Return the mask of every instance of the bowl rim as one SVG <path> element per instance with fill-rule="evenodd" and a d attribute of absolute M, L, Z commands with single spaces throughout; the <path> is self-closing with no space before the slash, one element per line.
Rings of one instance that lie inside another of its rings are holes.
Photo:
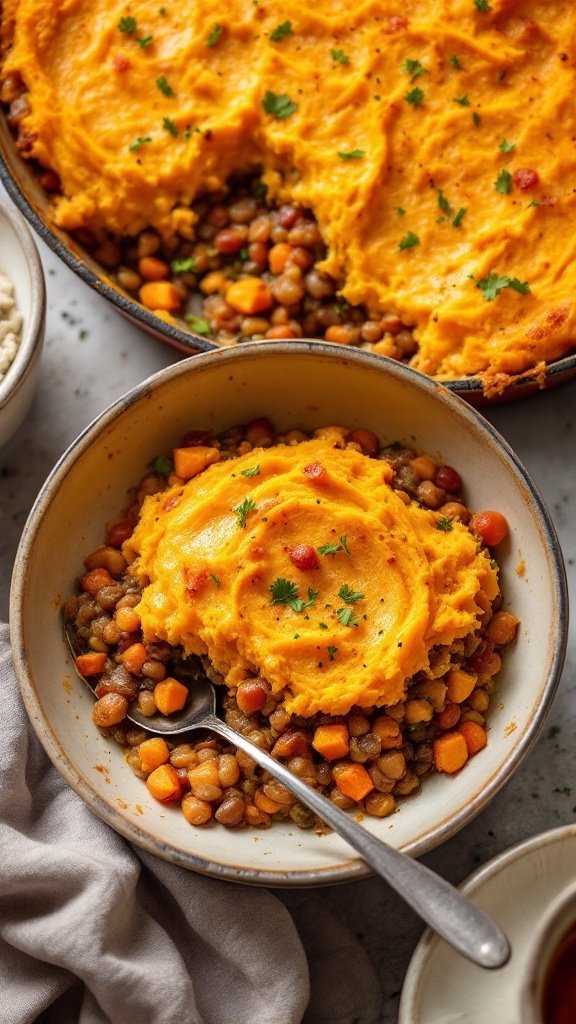
<path fill-rule="evenodd" d="M 94 273 L 84 259 L 77 256 L 71 247 L 62 240 L 33 206 L 20 184 L 12 173 L 0 140 L 0 180 L 16 206 L 51 250 L 86 284 L 109 301 L 127 318 L 141 325 L 155 336 L 179 351 L 189 354 L 197 352 L 223 351 L 225 347 L 177 326 L 157 316 L 140 303 L 124 294 L 107 280 L 102 269 L 101 277 Z M 446 388 L 474 402 L 483 400 L 484 390 L 482 380 L 475 375 L 441 382 L 431 378 Z M 552 384 L 560 383 L 565 374 L 576 375 L 576 352 L 546 364 L 544 378 Z M 541 374 L 536 369 L 527 371 L 503 393 L 503 400 L 512 399 L 524 389 L 533 385 L 541 388 Z"/>
<path fill-rule="evenodd" d="M 33 368 L 42 343 L 46 311 L 46 289 L 44 273 L 38 250 L 31 232 L 23 217 L 13 205 L 0 200 L 0 221 L 4 216 L 14 229 L 17 237 L 17 243 L 23 253 L 30 275 L 31 303 L 27 314 L 23 311 L 23 322 L 20 345 L 13 362 L 0 383 L 0 414 L 24 384 Z"/>
<path fill-rule="evenodd" d="M 149 396 L 154 388 L 218 362 L 232 367 L 236 361 L 295 354 L 318 354 L 333 359 L 365 365 L 421 388 L 436 399 L 441 391 L 443 400 L 475 430 L 482 433 L 499 447 L 505 460 L 526 490 L 532 502 L 550 558 L 553 594 L 558 612 L 558 629 L 553 639 L 552 655 L 540 705 L 525 732 L 481 791 L 456 814 L 401 848 L 411 856 L 420 856 L 448 839 L 472 820 L 493 798 L 505 784 L 531 749 L 540 731 L 559 682 L 565 656 L 568 636 L 568 589 L 563 558 L 553 522 L 540 494 L 521 461 L 498 431 L 465 401 L 432 379 L 393 360 L 357 349 L 344 349 L 322 341 L 254 342 L 185 359 L 160 370 L 117 399 L 85 427 L 60 458 L 40 490 L 25 525 L 17 552 L 11 587 L 10 603 L 11 639 L 16 673 L 26 709 L 46 753 L 69 784 L 99 816 L 128 839 L 148 851 L 203 874 L 248 884 L 295 887 L 336 883 L 369 876 L 373 872 L 359 857 L 334 867 L 301 871 L 291 870 L 239 869 L 227 864 L 219 864 L 150 837 L 145 831 L 124 818 L 118 809 L 102 800 L 82 777 L 64 752 L 42 708 L 26 663 L 23 613 L 28 567 L 35 538 L 54 493 L 82 455 L 120 414 L 124 414 L 136 403 Z"/>

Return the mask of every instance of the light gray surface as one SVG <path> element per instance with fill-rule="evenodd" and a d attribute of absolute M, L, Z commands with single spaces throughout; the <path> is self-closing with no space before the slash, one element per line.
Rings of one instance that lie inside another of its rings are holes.
<path fill-rule="evenodd" d="M 46 273 L 49 307 L 46 342 L 42 365 L 40 388 L 27 422 L 0 455 L 0 619 L 7 616 L 9 578 L 20 534 L 36 493 L 55 462 L 84 426 L 115 398 L 147 376 L 178 358 L 178 354 L 154 341 L 122 319 L 39 243 Z M 507 787 L 474 822 L 423 860 L 456 884 L 480 864 L 522 838 L 576 819 L 576 760 L 573 736 L 575 639 L 572 630 L 563 681 L 538 744 Z M 576 544 L 569 498 L 576 493 L 575 428 L 576 382 L 526 401 L 490 410 L 489 418 L 518 452 L 544 495 L 554 518 L 567 563 L 571 599 L 574 593 L 574 563 Z M 323 895 L 360 938 L 380 973 L 386 999 L 386 1011 L 381 1024 L 393 1024 L 404 973 L 422 928 L 418 919 L 380 880 L 367 880 L 326 890 Z M 298 894 L 281 894 L 287 904 L 299 902 Z"/>

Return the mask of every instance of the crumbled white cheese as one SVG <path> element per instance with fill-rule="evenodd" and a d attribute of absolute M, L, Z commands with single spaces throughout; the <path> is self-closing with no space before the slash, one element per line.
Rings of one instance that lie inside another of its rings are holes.
<path fill-rule="evenodd" d="M 0 271 L 0 380 L 1 382 L 16 356 L 21 341 L 22 315 L 17 311 L 14 298 L 14 288 L 10 279 Z"/>

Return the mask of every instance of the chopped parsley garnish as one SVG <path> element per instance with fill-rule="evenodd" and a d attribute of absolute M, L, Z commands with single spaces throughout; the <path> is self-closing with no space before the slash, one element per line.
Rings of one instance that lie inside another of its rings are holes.
<path fill-rule="evenodd" d="M 238 255 L 240 260 L 245 261 L 249 260 L 249 250 L 244 247 L 239 250 L 239 251 Z"/>
<path fill-rule="evenodd" d="M 458 97 L 454 97 L 454 102 L 462 106 L 467 107 L 471 105 L 468 97 L 465 93 L 464 95 Z"/>
<path fill-rule="evenodd" d="M 144 137 L 140 136 L 128 147 L 130 152 L 136 151 L 143 145 L 146 143 L 152 142 L 152 137 Z"/>
<path fill-rule="evenodd" d="M 326 630 L 329 628 L 327 624 L 323 622 L 319 622 L 318 624 L 320 629 Z"/>
<path fill-rule="evenodd" d="M 357 625 L 360 621 L 359 617 L 355 616 L 352 608 L 342 608 L 337 610 L 337 618 L 343 626 L 349 627 Z"/>
<path fill-rule="evenodd" d="M 407 58 L 402 65 L 402 70 L 411 75 L 411 82 L 413 82 L 421 75 L 429 73 L 427 69 L 423 66 L 419 60 Z"/>
<path fill-rule="evenodd" d="M 343 50 L 339 49 L 331 49 L 330 54 L 332 58 L 335 63 L 348 64 L 350 63 L 350 59 Z"/>
<path fill-rule="evenodd" d="M 474 0 L 475 6 L 479 12 L 488 12 L 492 11 L 492 7 L 488 2 L 488 0 Z"/>
<path fill-rule="evenodd" d="M 165 6 L 161 6 L 158 10 L 158 13 L 163 16 L 167 16 L 167 10 Z"/>
<path fill-rule="evenodd" d="M 449 532 L 453 530 L 453 525 L 450 519 L 446 517 L 442 517 L 436 524 L 436 529 L 443 532 Z"/>
<path fill-rule="evenodd" d="M 203 318 L 189 313 L 185 318 L 186 322 L 194 333 L 203 336 L 209 336 L 211 333 L 211 328 L 209 322 Z"/>
<path fill-rule="evenodd" d="M 299 613 L 308 608 L 313 607 L 320 593 L 309 586 L 308 590 L 308 600 L 306 601 L 298 596 L 299 586 L 295 583 L 284 578 L 279 577 L 269 586 L 272 596 L 272 604 L 285 604 L 293 610 Z"/>
<path fill-rule="evenodd" d="M 161 76 L 156 79 L 156 85 L 164 95 L 168 97 L 172 97 L 175 95 L 173 90 L 165 76 Z"/>
<path fill-rule="evenodd" d="M 254 186 L 253 191 L 254 196 L 258 198 L 265 198 L 267 194 L 268 190 L 268 186 L 261 181 Z"/>
<path fill-rule="evenodd" d="M 327 651 L 329 658 L 330 661 L 334 660 L 334 657 L 338 651 L 338 647 L 331 645 L 327 646 Z"/>
<path fill-rule="evenodd" d="M 238 524 L 241 528 L 246 528 L 246 518 L 248 514 L 256 508 L 256 506 L 252 498 L 248 497 L 242 500 L 240 505 L 233 509 L 233 510 L 237 516 Z"/>
<path fill-rule="evenodd" d="M 406 93 L 404 97 L 407 102 L 415 107 L 420 106 L 423 102 L 425 94 L 419 87 L 415 87 L 415 88 Z"/>
<path fill-rule="evenodd" d="M 135 18 L 130 16 L 124 16 L 126 17 L 121 17 L 117 27 L 121 32 L 129 34 L 133 34 L 137 29 L 137 22 Z"/>
<path fill-rule="evenodd" d="M 211 575 L 212 582 L 213 581 L 217 588 L 221 588 L 221 581 L 218 575 L 213 573 Z"/>
<path fill-rule="evenodd" d="M 338 151 L 338 155 L 341 159 L 346 160 L 360 159 L 365 155 L 365 151 L 361 149 L 356 149 L 349 152 Z"/>
<path fill-rule="evenodd" d="M 168 117 L 164 117 L 162 123 L 164 129 L 173 137 L 177 137 L 178 133 L 178 127 L 172 119 Z"/>
<path fill-rule="evenodd" d="M 147 48 L 153 41 L 153 36 L 149 35 L 145 37 L 136 37 L 135 42 L 142 48 Z"/>
<path fill-rule="evenodd" d="M 477 127 L 479 126 L 481 122 L 481 118 L 479 114 L 475 111 L 474 111 L 472 115 L 472 118 L 475 125 Z"/>
<path fill-rule="evenodd" d="M 291 21 L 287 20 L 279 25 L 270 33 L 270 41 L 277 42 L 292 34 L 292 25 Z"/>
<path fill-rule="evenodd" d="M 502 139 L 499 145 L 499 149 L 506 154 L 512 153 L 516 149 L 516 144 L 509 141 L 505 139 Z"/>
<path fill-rule="evenodd" d="M 343 550 L 350 556 L 350 551 L 349 549 L 347 535 L 340 536 L 340 543 L 337 544 L 333 543 L 329 543 L 316 548 L 321 555 L 333 555 Z"/>
<path fill-rule="evenodd" d="M 295 633 L 293 639 L 295 640 L 299 638 L 300 636 L 300 634 L 299 633 Z"/>
<path fill-rule="evenodd" d="M 499 276 L 496 272 L 491 272 L 484 278 L 476 281 L 476 287 L 482 291 L 487 301 L 494 301 L 503 289 L 510 289 L 522 294 L 530 294 L 530 288 L 528 282 L 522 282 L 517 278 L 512 278 L 508 276 Z"/>
<path fill-rule="evenodd" d="M 256 464 L 256 466 L 249 468 L 245 470 L 241 471 L 241 475 L 248 478 L 259 475 L 260 471 L 260 466 Z"/>
<path fill-rule="evenodd" d="M 451 208 L 449 203 L 441 188 L 437 190 L 438 205 L 441 210 L 447 214 L 451 212 Z"/>
<path fill-rule="evenodd" d="M 173 463 L 171 459 L 164 455 L 158 455 L 149 464 L 151 469 L 163 476 L 167 477 L 173 472 Z"/>
<path fill-rule="evenodd" d="M 540 202 L 534 199 L 527 205 L 527 208 L 536 207 L 540 206 Z"/>
<path fill-rule="evenodd" d="M 452 226 L 456 228 L 460 227 L 463 219 L 467 212 L 467 208 L 460 208 L 452 221 Z"/>
<path fill-rule="evenodd" d="M 205 45 L 210 48 L 216 46 L 222 34 L 223 30 L 223 26 L 217 23 L 216 23 L 208 35 L 206 39 Z"/>
<path fill-rule="evenodd" d="M 456 55 L 451 55 L 449 59 L 451 64 L 455 69 L 460 70 L 461 70 L 461 65 L 459 59 Z"/>
<path fill-rule="evenodd" d="M 264 96 L 262 103 L 264 110 L 276 119 L 281 120 L 290 117 L 298 108 L 298 104 L 292 101 L 287 94 L 275 94 L 273 91 L 267 90 Z"/>
<path fill-rule="evenodd" d="M 361 592 L 355 591 L 350 588 L 348 584 L 343 584 L 339 590 L 338 595 L 341 599 L 347 603 L 352 604 L 363 598 L 364 596 Z"/>
<path fill-rule="evenodd" d="M 412 231 L 408 231 L 406 235 L 401 240 L 398 245 L 398 248 L 400 251 L 412 248 L 420 244 L 420 240 L 418 236 Z"/>
<path fill-rule="evenodd" d="M 397 207 L 396 210 L 397 214 L 400 216 L 404 216 L 406 212 L 406 210 L 401 207 Z"/>
<path fill-rule="evenodd" d="M 512 175 L 506 170 L 504 169 L 500 171 L 494 184 L 495 190 L 501 194 L 509 194 L 512 190 Z"/>
<path fill-rule="evenodd" d="M 173 273 L 182 273 L 195 272 L 197 265 L 194 257 L 187 257 L 179 259 L 177 258 L 172 260 L 170 264 L 170 268 Z"/>

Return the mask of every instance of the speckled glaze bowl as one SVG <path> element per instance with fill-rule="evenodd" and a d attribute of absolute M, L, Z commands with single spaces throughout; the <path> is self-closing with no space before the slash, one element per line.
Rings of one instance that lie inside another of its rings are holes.
<path fill-rule="evenodd" d="M 486 805 L 511 776 L 537 737 L 561 673 L 567 634 L 567 596 L 562 556 L 548 513 L 529 476 L 502 438 L 467 404 L 427 378 L 392 361 L 363 352 L 317 342 L 256 342 L 187 360 L 160 372 L 116 402 L 84 431 L 59 462 L 40 493 L 24 531 L 16 560 L 11 599 L 12 640 L 17 674 L 30 718 L 49 756 L 73 788 L 114 828 L 145 849 L 190 869 L 236 881 L 270 885 L 315 885 L 363 877 L 370 870 L 337 835 L 319 837 L 282 822 L 265 831 L 192 828 L 178 811 L 156 803 L 123 760 L 120 748 L 100 735 L 90 720 L 92 697 L 76 676 L 63 636 L 60 606 L 73 589 L 85 553 L 101 543 L 104 524 L 124 507 L 127 488 L 139 479 L 151 457 L 172 447 L 187 430 L 202 425 L 218 431 L 258 416 L 269 416 L 280 431 L 331 424 L 370 428 L 384 441 L 404 440 L 462 470 L 468 503 L 474 509 L 497 507 L 507 517 L 512 535 L 500 548 L 505 604 L 522 620 L 516 645 L 506 654 L 498 698 L 490 715 L 489 746 L 454 777 L 434 776 L 390 818 L 364 819 L 366 828 L 414 856 L 422 854 L 458 831 Z"/>
<path fill-rule="evenodd" d="M 51 218 L 49 198 L 39 184 L 32 167 L 17 151 L 4 113 L 0 110 L 0 179 L 14 202 L 35 230 L 56 255 L 88 285 L 100 294 L 122 314 L 160 341 L 185 354 L 218 350 L 220 346 L 208 339 L 192 333 L 182 325 L 167 322 L 141 304 L 115 282 L 108 271 L 94 260 L 73 237 L 55 226 Z M 576 352 L 549 364 L 544 372 L 527 373 L 505 389 L 501 395 L 488 398 L 484 395 L 482 382 L 476 377 L 466 377 L 448 382 L 446 386 L 475 406 L 480 406 L 525 398 L 544 388 L 556 387 L 576 376 Z"/>

